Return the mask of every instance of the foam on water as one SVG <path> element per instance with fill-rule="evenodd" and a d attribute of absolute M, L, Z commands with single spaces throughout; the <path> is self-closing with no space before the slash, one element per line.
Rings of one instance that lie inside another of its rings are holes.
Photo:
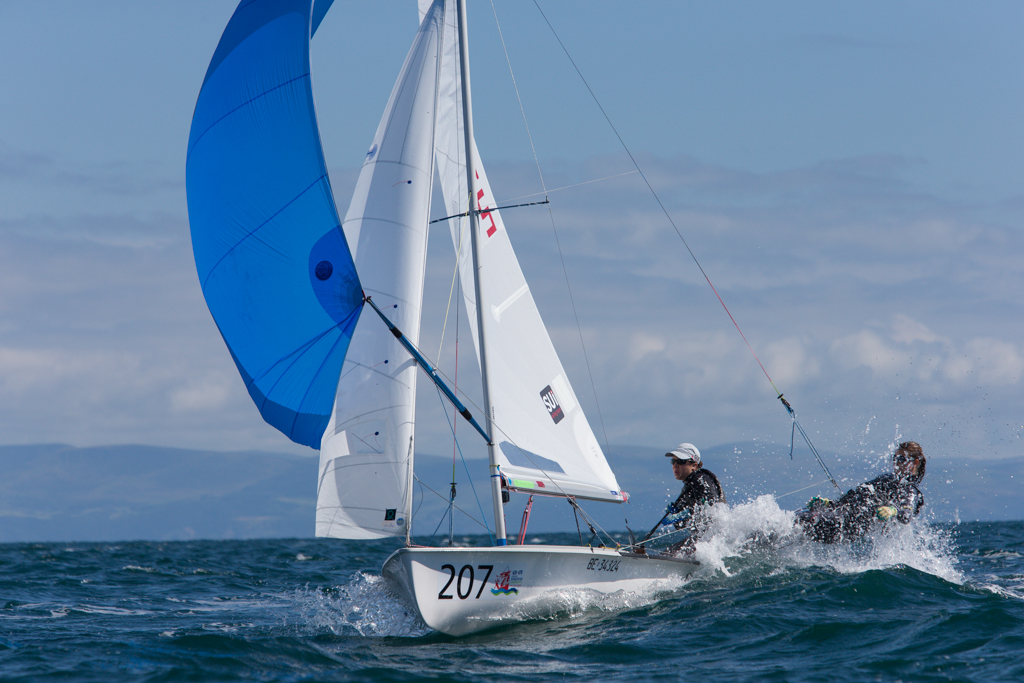
<path fill-rule="evenodd" d="M 687 580 L 680 578 L 662 579 L 639 591 L 626 591 L 622 590 L 611 593 L 603 593 L 593 589 L 578 587 L 567 587 L 549 590 L 539 595 L 520 600 L 515 603 L 513 614 L 519 614 L 522 621 L 574 620 L 589 615 L 620 612 L 649 606 L 671 595 L 685 584 Z M 499 621 L 507 623 L 509 619 L 504 615 Z"/>
<path fill-rule="evenodd" d="M 313 589 L 305 588 L 297 589 L 294 596 L 300 613 L 299 619 L 305 630 L 314 633 L 328 632 L 338 635 L 417 637 L 433 631 L 422 622 L 414 609 L 410 609 L 392 590 L 385 577 L 356 571 L 349 583 L 330 589 L 319 588 Z"/>
<path fill-rule="evenodd" d="M 388 580 L 382 576 L 356 571 L 349 583 L 333 588 L 303 588 L 295 590 L 294 597 L 302 630 L 308 633 L 322 633 L 326 631 L 336 635 L 358 635 L 370 637 L 419 637 L 433 632 L 419 617 L 414 607 L 409 605 L 396 593 Z M 640 592 L 620 591 L 608 594 L 585 588 L 566 588 L 556 589 L 522 602 L 521 607 L 525 620 L 547 620 L 574 619 L 588 613 L 613 613 L 654 604 L 684 585 L 684 579 L 662 581 Z"/>
<path fill-rule="evenodd" d="M 876 529 L 861 542 L 824 545 L 807 539 L 799 529 L 794 528 L 795 513 L 779 508 L 776 499 L 770 494 L 734 506 L 717 505 L 710 509 L 711 528 L 695 546 L 695 556 L 702 564 L 699 578 L 718 573 L 730 576 L 752 565 L 738 560 L 755 558 L 781 569 L 792 567 L 826 567 L 845 574 L 907 566 L 957 584 L 964 584 L 963 575 L 956 568 L 957 561 L 953 542 L 948 533 L 927 523 L 923 518 L 916 518 L 906 525 L 895 523 Z"/>
<path fill-rule="evenodd" d="M 908 567 L 958 585 L 965 585 L 964 574 L 959 570 L 953 534 L 947 529 L 929 524 L 924 518 L 915 518 L 909 525 L 895 523 L 875 529 L 859 542 L 826 545 L 807 539 L 794 523 L 795 513 L 781 508 L 773 495 L 764 495 L 736 505 L 717 505 L 710 509 L 711 526 L 694 548 L 694 558 L 702 565 L 690 578 L 656 584 L 643 591 L 606 594 L 584 588 L 560 588 L 523 602 L 524 620 L 568 620 L 647 607 L 665 599 L 694 582 L 718 577 L 739 579 L 782 574 L 789 570 L 817 567 L 844 574 Z M 289 599 L 303 633 L 374 637 L 420 637 L 433 632 L 388 581 L 378 574 L 356 571 L 348 582 L 334 587 L 299 588 Z M 1019 586 L 975 585 L 981 589 L 1020 599 Z"/>

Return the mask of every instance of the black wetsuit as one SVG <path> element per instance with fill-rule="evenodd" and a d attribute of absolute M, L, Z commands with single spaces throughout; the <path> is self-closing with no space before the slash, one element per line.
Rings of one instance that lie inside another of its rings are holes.
<path fill-rule="evenodd" d="M 890 506 L 896 509 L 896 519 L 905 524 L 919 513 L 924 504 L 924 497 L 913 478 L 907 477 L 900 479 L 893 474 L 885 474 L 850 490 L 837 501 L 813 506 L 797 513 L 797 520 L 811 538 L 823 543 L 834 543 L 841 540 L 854 540 L 865 535 L 870 528 L 880 507 Z"/>
<path fill-rule="evenodd" d="M 726 502 L 726 497 L 716 476 L 708 470 L 698 469 L 685 478 L 683 488 L 678 498 L 668 508 L 668 515 L 679 515 L 678 519 L 669 518 L 670 523 L 677 529 L 687 529 L 690 534 L 683 534 L 669 548 L 670 553 L 682 550 L 692 550 L 697 540 L 707 529 L 709 521 L 703 512 L 706 508 L 719 502 Z"/>
<path fill-rule="evenodd" d="M 709 506 L 719 502 L 726 502 L 725 496 L 717 477 L 707 469 L 698 469 L 693 472 L 685 479 L 683 488 L 678 498 L 669 507 L 669 513 L 678 513 L 687 510 L 693 512 L 700 506 Z"/>

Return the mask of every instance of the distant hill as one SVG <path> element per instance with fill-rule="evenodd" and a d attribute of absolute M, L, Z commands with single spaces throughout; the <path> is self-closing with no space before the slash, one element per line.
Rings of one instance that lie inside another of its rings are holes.
<path fill-rule="evenodd" d="M 275 537 L 312 537 L 318 458 L 259 452 L 215 452 L 144 446 L 114 446 L 83 448 L 52 444 L 0 447 L 0 542 L 92 540 L 96 541 L 213 539 Z M 957 465 L 932 457 L 923 487 L 933 519 L 954 521 L 1024 519 L 1024 497 L 1020 492 L 1024 476 L 1024 457 L 997 461 L 965 461 Z M 798 450 L 791 461 L 786 448 L 740 443 L 702 449 L 706 466 L 719 476 L 731 503 L 766 493 L 777 495 L 781 508 L 796 509 L 814 494 L 830 495 L 822 472 L 808 452 Z M 629 505 L 584 504 L 584 508 L 607 530 L 624 530 L 626 518 L 634 531 L 646 531 L 660 516 L 666 502 L 679 493 L 661 449 L 613 445 L 609 459 L 621 485 L 632 497 Z M 452 459 L 426 455 L 417 457 L 418 483 L 414 492 L 415 534 L 429 536 L 446 510 Z M 457 463 L 457 505 L 477 519 L 490 519 L 491 504 L 481 461 L 469 461 L 480 505 L 461 462 Z M 575 531 L 576 524 L 569 504 L 560 499 L 537 499 L 529 529 L 534 532 Z M 882 471 L 861 460 L 822 454 L 844 490 Z M 515 495 L 505 512 L 510 535 L 518 531 L 526 496 Z M 484 533 L 484 529 L 461 513 L 456 516 L 456 533 Z M 448 534 L 445 521 L 438 533 Z"/>
<path fill-rule="evenodd" d="M 131 540 L 167 540 L 313 536 L 317 459 L 258 452 L 212 452 L 133 445 L 80 448 L 53 444 L 45 445 L 0 447 L 0 541 Z"/>

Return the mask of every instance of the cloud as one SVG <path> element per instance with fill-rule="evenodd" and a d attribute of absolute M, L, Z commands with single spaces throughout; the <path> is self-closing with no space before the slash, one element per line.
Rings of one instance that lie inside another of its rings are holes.
<path fill-rule="evenodd" d="M 921 160 L 882 155 L 829 161 L 774 174 L 734 171 L 681 156 L 642 161 L 682 233 L 782 392 L 828 406 L 830 414 L 854 434 L 872 414 L 903 415 L 904 425 L 926 419 L 984 439 L 995 438 L 997 418 L 962 417 L 999 414 L 1008 419 L 1020 406 L 1017 362 L 1024 315 L 1018 293 L 1024 279 L 1024 234 L 1017 228 L 1024 216 L 1017 205 L 960 203 L 926 191 L 905 177 Z M 775 395 L 675 232 L 638 178 L 633 174 L 552 194 L 552 210 L 605 415 L 615 415 L 612 440 L 644 439 L 692 416 L 710 433 L 734 438 L 736 426 L 753 433 L 778 418 L 759 416 Z M 506 211 L 505 221 L 529 282 L 571 378 L 587 382 L 573 319 L 549 218 L 542 211 Z M 570 184 L 624 170 L 604 158 L 597 163 L 547 174 L 551 185 Z M 531 170 L 523 166 L 490 167 L 493 184 L 520 190 Z M 907 413 L 911 394 L 920 409 Z M 1005 400 L 991 412 L 994 395 Z"/>
<path fill-rule="evenodd" d="M 989 338 L 973 338 L 966 343 L 962 351 L 953 353 L 942 369 L 945 376 L 959 384 L 972 383 L 976 382 L 985 385 L 1015 385 L 1019 383 L 1024 369 L 1024 357 L 1016 345 L 1002 340 Z"/>
<path fill-rule="evenodd" d="M 178 386 L 171 388 L 169 392 L 170 406 L 171 410 L 177 413 L 187 413 L 223 409 L 226 405 L 237 384 L 237 380 L 222 373 L 213 373 L 209 376 L 187 380 L 184 386 Z"/>
<path fill-rule="evenodd" d="M 196 278 L 186 226 L 180 218 L 159 215 L 146 218 L 119 214 L 82 216 L 66 219 L 43 215 L 25 220 L 6 220 L 0 226 L 0 431 L 9 443 L 60 441 L 73 444 L 144 443 L 218 448 L 253 447 L 296 452 L 300 449 L 263 425 L 207 311 Z"/>
<path fill-rule="evenodd" d="M 178 167 L 170 171 L 161 163 L 145 160 L 80 162 L 32 150 L 16 148 L 0 141 L 0 181 L 4 182 L 5 208 L 2 218 L 6 222 L 17 220 L 45 221 L 54 217 L 73 218 L 76 212 L 94 211 L 100 216 L 119 211 L 122 219 L 130 215 L 129 211 L 164 211 L 181 206 L 184 192 L 184 175 Z"/>
<path fill-rule="evenodd" d="M 926 343 L 945 342 L 949 341 L 938 336 L 922 323 L 902 314 L 897 314 L 894 319 L 892 327 L 892 333 L 891 337 L 893 341 L 904 344 L 911 344 L 917 341 Z"/>
<path fill-rule="evenodd" d="M 817 377 L 821 374 L 822 366 L 821 360 L 803 340 L 795 337 L 790 337 L 771 342 L 765 346 L 765 360 L 768 366 L 772 368 L 772 377 L 780 384 L 790 385 L 803 382 Z"/>
<path fill-rule="evenodd" d="M 959 347 L 951 341 L 937 336 L 923 324 L 904 315 L 896 315 L 889 340 L 874 331 L 866 329 L 833 341 L 830 350 L 840 363 L 850 367 L 863 366 L 880 375 L 907 374 L 926 381 L 949 380 L 959 387 L 969 384 L 997 386 L 1014 385 L 1020 381 L 1024 367 L 1024 356 L 1014 343 L 1002 340 L 984 337 L 967 338 Z"/>
<path fill-rule="evenodd" d="M 30 391 L 51 391 L 60 387 L 61 381 L 88 369 L 102 365 L 101 358 L 75 357 L 58 350 L 25 349 L 0 347 L 0 392 L 7 401 L 13 400 L 16 404 Z"/>
<path fill-rule="evenodd" d="M 777 386 L 796 406 L 807 426 L 854 449 L 884 450 L 895 431 L 910 432 L 933 445 L 965 439 L 999 444 L 1001 429 L 1019 414 L 1022 369 L 1020 292 L 1024 246 L 1012 207 L 996 215 L 928 196 L 899 178 L 899 160 L 855 160 L 824 170 L 818 165 L 781 174 L 760 174 L 673 158 L 656 160 L 652 173 L 677 223 Z M 137 442 L 211 448 L 257 448 L 303 452 L 261 421 L 206 309 L 196 277 L 185 215 L 178 213 L 131 210 L 86 212 L 65 217 L 42 212 L 0 221 L 0 427 L 10 442 L 62 441 L 79 445 Z M 752 438 L 789 440 L 788 418 L 765 377 L 677 236 L 634 174 L 551 195 L 562 258 L 545 209 L 511 209 L 504 216 L 525 275 L 578 396 L 602 441 L 645 444 L 677 443 L 684 435 L 709 444 Z M 435 230 L 430 241 L 422 346 L 436 353 L 452 275 L 453 255 L 447 231 Z M 451 435 L 434 389 L 421 381 L 416 443 L 423 452 L 452 452 Z M 532 189 L 529 165 L 498 165 L 488 169 L 494 184 L 523 195 Z M 619 169 L 606 159 L 552 171 L 550 184 L 567 184 Z M 459 384 L 479 404 L 479 386 L 463 313 Z M 454 377 L 454 316 L 450 316 L 440 366 Z M 355 170 L 332 171 L 336 197 L 345 197 Z M 1017 439 L 991 451 L 1011 456 Z M 574 307 L 566 289 L 562 257 L 573 289 Z M 866 438 L 863 426 L 875 415 L 877 427 Z M 588 354 L 581 353 L 578 314 Z M 464 442 L 470 458 L 479 449 Z"/>
<path fill-rule="evenodd" d="M 877 373 L 893 374 L 907 370 L 913 357 L 908 351 L 892 346 L 871 330 L 862 330 L 836 340 L 831 345 L 831 353 L 849 367 L 864 366 Z"/>
<path fill-rule="evenodd" d="M 655 353 L 659 354 L 665 351 L 667 347 L 667 342 L 665 338 L 657 335 L 652 335 L 642 332 L 638 332 L 631 335 L 630 341 L 627 353 L 627 357 L 631 363 L 635 363 L 639 361 L 649 354 Z"/>

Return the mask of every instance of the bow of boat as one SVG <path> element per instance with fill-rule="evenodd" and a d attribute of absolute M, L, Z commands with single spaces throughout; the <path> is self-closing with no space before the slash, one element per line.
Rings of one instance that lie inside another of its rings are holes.
<path fill-rule="evenodd" d="M 568 603 L 581 592 L 626 598 L 647 596 L 678 587 L 700 564 L 691 558 L 640 554 L 617 549 L 568 546 L 506 546 L 478 548 L 402 548 L 393 553 L 384 564 L 382 573 L 415 606 L 424 622 L 433 629 L 455 637 L 509 623 L 551 617 L 565 610 Z"/>

